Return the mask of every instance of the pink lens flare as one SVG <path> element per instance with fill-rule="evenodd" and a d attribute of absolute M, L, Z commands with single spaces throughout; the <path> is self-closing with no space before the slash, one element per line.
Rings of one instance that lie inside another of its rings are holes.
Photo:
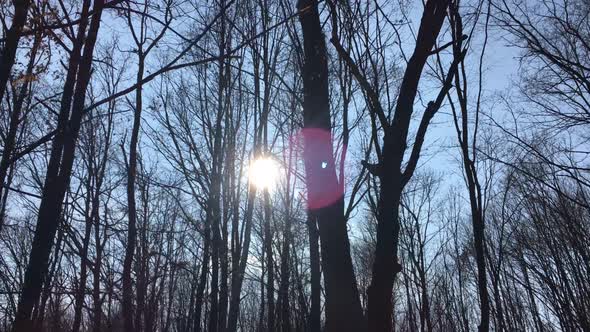
<path fill-rule="evenodd" d="M 330 131 L 322 128 L 305 128 L 296 133 L 291 139 L 291 148 L 297 147 L 301 151 L 306 168 L 306 174 L 307 200 L 308 208 L 312 210 L 323 208 L 331 205 L 343 197 L 343 186 L 338 180 L 333 152 L 333 146 L 332 135 Z M 343 146 L 341 150 L 345 152 L 347 147 Z"/>

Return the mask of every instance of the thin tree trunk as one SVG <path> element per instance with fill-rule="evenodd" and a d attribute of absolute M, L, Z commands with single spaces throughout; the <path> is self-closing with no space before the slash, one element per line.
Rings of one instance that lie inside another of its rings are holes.
<path fill-rule="evenodd" d="M 95 262 L 93 268 L 93 290 L 92 294 L 93 300 L 93 308 L 92 331 L 95 332 L 100 332 L 101 328 L 102 302 L 100 296 L 100 274 L 102 262 L 102 247 L 100 243 L 99 220 L 95 218 L 94 237 L 95 241 L 96 253 Z"/>
<path fill-rule="evenodd" d="M 291 258 L 290 257 L 290 240 L 291 236 L 290 231 L 290 216 L 287 212 L 284 228 L 284 232 L 280 270 L 281 278 L 279 288 L 279 295 L 281 322 L 281 330 L 284 332 L 291 332 L 290 317 L 289 295 L 290 275 L 290 270 L 289 266 Z M 290 202 L 289 196 L 287 196 L 287 202 Z"/>
<path fill-rule="evenodd" d="M 102 264 L 102 260 L 103 244 L 101 244 L 100 221 L 99 209 L 98 204 L 99 204 L 98 195 L 100 191 L 95 192 L 95 198 L 97 207 L 95 212 L 94 221 L 95 258 L 95 262 L 93 268 L 93 317 L 92 332 L 101 332 L 102 308 L 102 301 L 100 295 L 100 275 Z M 107 210 L 105 206 L 105 213 L 104 222 L 107 223 Z M 108 148 L 105 148 L 105 154 L 103 157 L 103 161 L 108 154 Z"/>
<path fill-rule="evenodd" d="M 219 314 L 219 257 L 220 252 L 219 248 L 221 240 L 219 226 L 219 198 L 218 194 L 219 190 L 219 180 L 217 179 L 218 175 L 214 174 L 213 177 L 215 178 L 212 182 L 211 190 L 208 207 L 209 220 L 212 227 L 211 231 L 212 233 L 211 264 L 211 275 L 212 273 L 210 284 L 211 290 L 210 294 L 211 304 L 209 315 L 209 321 L 208 332 L 214 332 L 218 331 L 219 324 L 218 320 Z"/>
<path fill-rule="evenodd" d="M 59 129 L 54 141 L 44 186 L 41 204 L 31 251 L 13 330 L 15 332 L 30 330 L 31 316 L 32 310 L 39 298 L 44 279 L 47 273 L 49 256 L 62 211 L 62 205 L 66 190 L 69 184 L 74 158 L 76 144 L 83 114 L 86 91 L 91 75 L 92 57 L 98 31 L 100 24 L 104 0 L 96 0 L 94 4 L 93 14 L 82 57 L 80 61 L 76 82 L 76 90 L 73 97 L 72 116 L 66 127 L 65 123 L 69 110 L 69 98 L 62 96 L 66 102 L 62 104 L 58 124 Z M 88 9 L 85 2 L 83 17 L 87 15 Z M 73 85 L 73 80 L 65 82 Z M 68 89 L 64 89 L 64 94 L 68 93 Z M 76 58 L 74 51 L 71 57 Z M 78 63 L 74 59 L 74 64 Z"/>
<path fill-rule="evenodd" d="M 450 105 L 453 111 L 453 117 L 462 156 L 463 166 L 468 188 L 475 254 L 477 270 L 478 290 L 480 306 L 480 323 L 478 327 L 478 332 L 488 332 L 490 328 L 490 311 L 489 294 L 487 286 L 485 224 L 482 194 L 478 176 L 475 154 L 471 158 L 470 145 L 474 143 L 477 136 L 477 130 L 472 134 L 474 140 L 470 142 L 468 104 L 467 77 L 465 73 L 465 63 L 461 61 L 461 70 L 454 73 L 455 88 L 461 114 L 461 122 L 459 123 L 454 104 Z M 457 58 L 462 50 L 463 23 L 456 3 L 452 3 L 450 19 L 454 35 L 453 52 Z M 476 113 L 480 110 L 479 103 L 476 107 Z M 475 121 L 480 118 L 477 114 Z M 472 146 L 473 151 L 476 146 Z"/>
<path fill-rule="evenodd" d="M 303 33 L 304 45 L 304 69 L 303 74 L 304 106 L 304 154 L 306 181 L 309 212 L 319 225 L 322 253 L 322 261 L 326 291 L 326 331 L 364 331 L 363 317 L 351 256 L 344 210 L 342 191 L 344 184 L 338 183 L 332 146 L 326 47 L 318 10 L 317 0 L 300 0 L 297 5 L 300 12 L 299 17 Z M 326 194 L 334 198 L 333 202 L 325 202 Z"/>
<path fill-rule="evenodd" d="M 82 321 L 82 313 L 86 290 L 87 279 L 88 275 L 87 270 L 88 252 L 90 241 L 92 226 L 92 219 L 93 215 L 90 210 L 93 209 L 92 202 L 92 186 L 91 184 L 94 171 L 93 168 L 93 162 L 89 160 L 88 165 L 89 165 L 88 176 L 86 187 L 87 198 L 86 199 L 86 211 L 84 236 L 82 242 L 82 246 L 80 254 L 80 272 L 78 288 L 75 296 L 74 307 L 74 319 L 72 329 L 73 332 L 79 332 Z M 95 152 L 92 146 L 89 155 L 91 159 Z M 94 142 L 90 142 L 90 144 L 94 144 Z"/>
<path fill-rule="evenodd" d="M 147 189 L 142 182 L 138 189 L 141 194 L 141 201 L 143 204 L 143 215 L 138 230 L 138 239 L 134 257 L 135 280 L 135 292 L 136 300 L 134 314 L 133 318 L 134 322 L 134 331 L 137 332 L 144 331 L 146 325 L 142 325 L 144 321 L 143 317 L 146 315 L 146 297 L 148 285 L 148 280 L 149 271 L 147 260 L 149 259 L 148 252 L 147 227 L 148 220 L 146 211 L 148 202 Z"/>
<path fill-rule="evenodd" d="M 228 252 L 227 247 L 227 222 L 224 221 L 222 227 L 222 238 L 220 252 L 220 285 L 219 308 L 219 329 L 221 332 L 225 332 L 227 327 L 228 303 L 228 261 L 227 256 Z"/>
<path fill-rule="evenodd" d="M 262 256 L 260 260 L 261 264 L 261 270 L 259 284 L 260 282 L 260 298 L 259 313 L 257 329 L 258 332 L 263 332 L 265 323 L 264 320 L 264 316 L 266 305 L 265 288 L 265 284 L 264 280 L 266 263 L 265 265 L 265 252 L 266 251 L 262 250 Z"/>
<path fill-rule="evenodd" d="M 310 262 L 311 286 L 311 304 L 309 322 L 309 326 L 308 328 L 310 332 L 321 332 L 321 284 L 320 255 L 318 242 L 319 238 L 316 220 L 311 214 L 308 214 L 307 220 L 307 224 L 309 239 Z"/>
<path fill-rule="evenodd" d="M 490 328 L 489 323 L 490 317 L 489 294 L 487 287 L 487 275 L 485 265 L 485 247 L 484 222 L 482 217 L 473 215 L 472 217 L 474 238 L 474 243 L 476 255 L 476 262 L 478 274 L 478 288 L 480 299 L 480 308 L 481 314 L 480 323 L 478 327 L 478 332 L 487 332 Z M 472 214 L 473 212 L 473 202 L 472 204 Z"/>
<path fill-rule="evenodd" d="M 240 308 L 240 295 L 247 263 L 251 238 L 252 220 L 253 216 L 254 202 L 256 195 L 256 188 L 250 185 L 246 209 L 244 216 L 244 237 L 242 245 L 240 249 L 239 258 L 239 266 L 237 271 L 232 271 L 232 285 L 228 321 L 228 331 L 233 332 L 237 331 L 237 325 Z"/>
<path fill-rule="evenodd" d="M 264 192 L 264 233 L 264 242 L 267 271 L 266 292 L 267 300 L 267 322 L 266 331 L 275 331 L 275 306 L 274 295 L 275 291 L 274 286 L 274 264 L 272 248 L 273 235 L 271 228 L 271 221 L 272 217 L 270 204 L 270 195 L 267 188 Z"/>
<path fill-rule="evenodd" d="M 207 277 L 209 269 L 210 243 L 210 235 L 209 226 L 206 226 L 206 230 L 204 236 L 204 240 L 203 259 L 201 265 L 201 270 L 196 295 L 196 301 L 194 315 L 194 321 L 192 321 L 192 331 L 197 332 L 201 332 L 201 323 L 202 309 L 204 297 L 205 290 L 207 283 Z"/>
<path fill-rule="evenodd" d="M 532 313 L 533 318 L 537 331 L 544 331 L 543 325 L 539 314 L 535 298 L 533 291 L 533 287 L 531 284 L 526 263 L 522 254 L 522 252 L 518 252 L 520 257 L 517 258 L 517 262 L 523 275 L 524 280 L 524 284 L 530 305 Z"/>
<path fill-rule="evenodd" d="M 144 66 L 144 57 L 139 53 L 139 59 L 137 77 L 136 81 L 138 85 L 136 92 L 135 98 L 134 121 L 131 135 L 127 175 L 127 192 L 128 214 L 128 226 L 127 241 L 123 265 L 122 282 L 123 299 L 122 300 L 122 308 L 124 323 L 124 328 L 126 332 L 131 332 L 135 331 L 134 327 L 133 286 L 131 274 L 137 238 L 137 211 L 135 193 L 136 176 L 137 168 L 137 150 L 141 120 L 142 104 L 142 87 L 141 82 L 143 78 Z"/>

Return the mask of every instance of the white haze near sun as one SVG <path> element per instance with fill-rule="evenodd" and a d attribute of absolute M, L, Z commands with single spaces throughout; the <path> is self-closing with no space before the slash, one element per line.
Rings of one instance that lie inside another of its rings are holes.
<path fill-rule="evenodd" d="M 252 161 L 248 168 L 248 179 L 251 184 L 255 186 L 259 189 L 267 190 L 271 191 L 277 186 L 281 176 L 281 167 L 279 163 L 274 159 L 270 157 L 262 157 L 256 159 Z"/>

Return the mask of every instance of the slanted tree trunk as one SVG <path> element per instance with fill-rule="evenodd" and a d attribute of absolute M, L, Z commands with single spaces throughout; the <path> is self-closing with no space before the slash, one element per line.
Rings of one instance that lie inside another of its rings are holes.
<path fill-rule="evenodd" d="M 314 0 L 300 0 L 298 4 L 300 22 L 302 27 L 304 43 L 304 60 L 303 81 L 304 99 L 303 103 L 304 121 L 303 137 L 304 143 L 305 177 L 310 216 L 318 222 L 322 253 L 322 261 L 326 294 L 326 331 L 364 331 L 363 317 L 350 251 L 346 222 L 344 215 L 343 184 L 338 182 L 332 145 L 331 123 L 329 99 L 327 58 L 325 42 L 318 11 L 318 2 Z M 335 201 L 325 202 L 326 195 L 333 197 Z"/>
<path fill-rule="evenodd" d="M 64 245 L 64 228 L 60 227 L 57 231 L 56 239 L 56 243 L 53 249 L 53 260 L 50 260 L 49 265 L 48 272 L 43 283 L 43 288 L 40 297 L 39 303 L 34 308 L 32 315 L 32 324 L 34 325 L 36 330 L 40 330 L 44 326 L 46 311 L 49 302 L 51 307 L 52 298 L 51 300 L 51 292 L 52 284 L 62 257 L 63 257 Z M 62 219 L 69 218 L 68 216 Z"/>
<path fill-rule="evenodd" d="M 62 99 L 62 107 L 60 111 L 58 122 L 58 131 L 54 139 L 46 177 L 31 251 L 28 263 L 13 329 L 14 332 L 31 331 L 31 316 L 32 310 L 39 298 L 44 280 L 47 274 L 49 257 L 62 212 L 62 204 L 70 179 L 74 159 L 76 144 L 84 111 L 85 93 L 90 80 L 93 53 L 100 24 L 104 0 L 96 0 L 94 4 L 93 13 L 88 34 L 85 41 L 83 54 L 77 67 L 78 59 L 75 48 L 73 49 L 70 69 L 78 68 L 76 80 L 66 78 L 66 85 Z M 85 1 L 82 21 L 87 21 L 89 1 Z M 80 47 L 85 32 L 80 32 L 75 47 Z M 68 95 L 75 81 L 76 87 L 72 100 Z M 72 117 L 67 121 L 70 110 L 70 101 L 72 101 Z M 80 30 L 86 27 L 81 21 Z M 73 74 L 69 69 L 68 77 Z"/>
<path fill-rule="evenodd" d="M 92 205 L 93 201 L 92 188 L 92 180 L 94 171 L 94 166 L 92 161 L 88 161 L 88 173 L 86 181 L 86 190 L 85 223 L 84 235 L 82 241 L 82 246 L 80 254 L 80 273 L 78 283 L 78 288 L 75 296 L 74 305 L 74 319 L 72 328 L 72 332 L 79 332 L 82 321 L 82 313 L 84 301 L 86 293 L 86 288 L 88 273 L 87 274 L 88 267 L 87 263 L 88 259 L 88 255 L 92 226 L 92 221 L 93 215 L 90 211 L 94 208 Z M 93 146 L 90 147 L 89 159 L 92 157 L 95 151 Z M 95 144 L 90 141 L 91 146 Z"/>

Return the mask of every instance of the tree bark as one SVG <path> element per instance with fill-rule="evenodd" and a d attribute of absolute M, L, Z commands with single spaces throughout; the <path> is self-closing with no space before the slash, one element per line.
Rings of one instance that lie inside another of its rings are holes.
<path fill-rule="evenodd" d="M 47 273 L 49 256 L 62 212 L 62 205 L 66 190 L 69 184 L 75 153 L 75 149 L 84 110 L 86 91 L 91 75 L 92 57 L 100 24 L 104 0 L 96 0 L 94 4 L 94 11 L 84 46 L 83 55 L 80 60 L 72 106 L 72 115 L 66 127 L 65 123 L 69 112 L 69 104 L 70 100 L 67 95 L 69 87 L 65 87 L 58 123 L 58 132 L 54 140 L 46 178 L 34 237 L 16 317 L 13 327 L 13 332 L 29 331 L 31 322 L 31 312 L 38 300 L 45 277 Z M 74 67 L 78 67 L 75 52 L 72 52 Z M 87 16 L 88 8 L 88 1 L 86 1 L 84 7 Z M 73 87 L 74 80 L 66 80 L 66 84 L 71 84 Z M 68 70 L 68 76 L 72 73 Z"/>
<path fill-rule="evenodd" d="M 344 202 L 342 194 L 343 184 L 338 183 L 332 145 L 328 81 L 327 53 L 316 0 L 300 0 L 297 5 L 300 12 L 299 17 L 303 33 L 304 45 L 304 67 L 303 76 L 304 104 L 304 131 L 317 131 L 323 133 L 318 135 L 303 135 L 304 144 L 305 178 L 307 189 L 308 203 L 323 201 L 327 190 L 333 196 L 340 195 L 337 199 L 322 206 L 309 208 L 309 213 L 319 225 L 319 233 L 321 241 L 324 282 L 326 290 L 326 331 L 364 331 L 363 317 L 353 268 L 347 231 L 346 221 L 344 217 Z"/>

